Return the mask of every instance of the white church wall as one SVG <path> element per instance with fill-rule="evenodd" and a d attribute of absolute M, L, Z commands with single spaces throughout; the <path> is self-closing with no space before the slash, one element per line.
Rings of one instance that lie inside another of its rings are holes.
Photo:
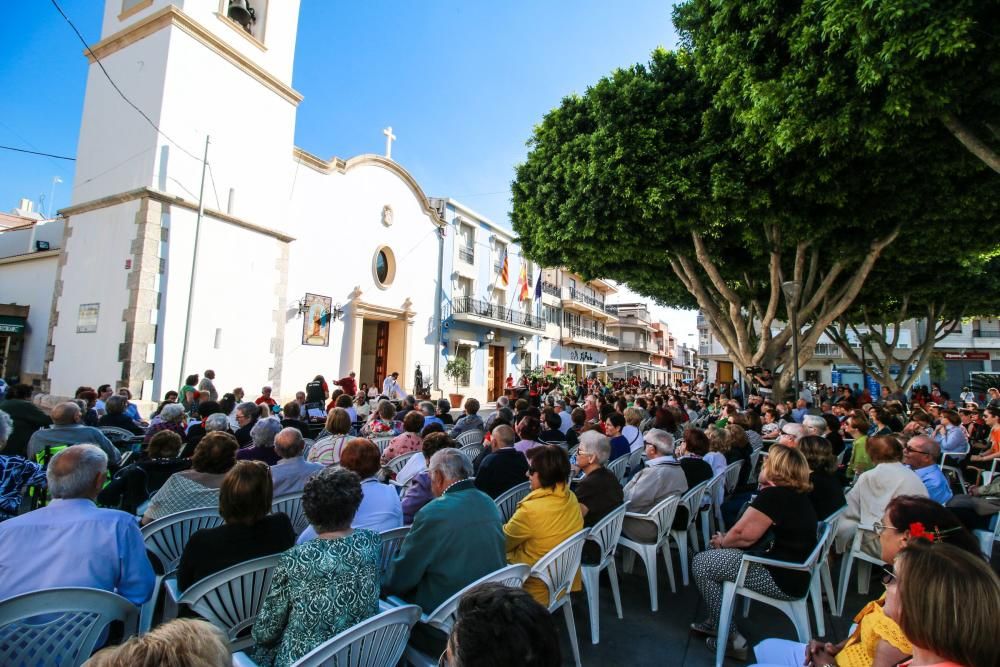
<path fill-rule="evenodd" d="M 0 261 L 0 283 L 4 302 L 30 306 L 28 315 L 21 361 L 21 378 L 27 374 L 42 375 L 44 368 L 44 359 L 47 342 L 53 292 L 58 262 L 58 251 L 49 251 Z M 4 233 L 0 238 L 7 237 Z"/>
<path fill-rule="evenodd" d="M 61 275 L 62 293 L 58 300 L 58 324 L 53 333 L 54 357 L 49 366 L 52 394 L 72 397 L 75 388 L 81 385 L 96 386 L 103 383 L 113 383 L 121 377 L 121 363 L 119 359 L 119 345 L 124 339 L 125 326 L 122 318 L 124 310 L 128 307 L 127 270 L 124 262 L 131 257 L 131 244 L 135 234 L 135 218 L 140 201 L 134 200 L 115 206 L 73 215 L 69 220 L 69 233 L 64 249 L 68 256 Z M 99 304 L 96 331 L 77 332 L 82 304 Z"/>

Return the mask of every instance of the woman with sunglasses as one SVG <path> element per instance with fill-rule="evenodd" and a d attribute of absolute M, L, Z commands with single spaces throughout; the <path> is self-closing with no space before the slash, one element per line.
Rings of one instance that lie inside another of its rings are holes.
<path fill-rule="evenodd" d="M 886 613 L 886 596 L 868 603 L 854 618 L 855 628 L 850 637 L 838 643 L 833 643 L 815 639 L 806 644 L 779 639 L 768 639 L 755 646 L 754 651 L 760 667 L 778 666 L 799 667 L 805 664 L 821 667 L 836 665 L 840 667 L 894 667 L 913 652 L 910 642 L 895 620 Z M 873 524 L 879 540 L 882 560 L 891 564 L 902 549 L 917 542 L 946 542 L 980 558 L 978 542 L 946 508 L 928 498 L 915 496 L 899 496 L 890 502 L 880 520 Z"/>

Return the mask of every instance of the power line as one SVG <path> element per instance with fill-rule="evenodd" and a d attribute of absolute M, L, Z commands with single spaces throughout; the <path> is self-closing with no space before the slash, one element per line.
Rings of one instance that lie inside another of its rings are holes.
<path fill-rule="evenodd" d="M 0 149 L 23 153 L 70 161 L 75 161 L 75 157 L 62 156 L 48 153 L 1 145 L 0 144 Z"/>
<path fill-rule="evenodd" d="M 94 61 L 99 67 L 111 85 L 124 101 L 143 117 L 152 128 L 160 135 L 180 150 L 194 159 L 200 161 L 202 158 L 188 150 L 165 134 L 149 117 L 149 116 L 127 97 L 111 77 L 100 60 L 72 21 L 61 8 L 56 0 L 50 0 L 52 4 L 72 29 Z"/>

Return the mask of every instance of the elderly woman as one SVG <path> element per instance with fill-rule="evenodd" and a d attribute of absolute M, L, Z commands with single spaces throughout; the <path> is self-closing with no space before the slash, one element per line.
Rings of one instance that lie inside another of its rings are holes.
<path fill-rule="evenodd" d="M 398 493 L 394 487 L 379 482 L 375 475 L 381 470 L 378 447 L 369 440 L 360 438 L 353 439 L 344 447 L 340 462 L 341 466 L 356 473 L 361 479 L 363 498 L 354 518 L 353 528 L 364 528 L 381 532 L 403 526 L 403 517 L 401 503 Z M 297 543 L 301 544 L 316 537 L 313 527 L 309 527 L 299 537 Z"/>
<path fill-rule="evenodd" d="M 88 667 L 130 667 L 136 665 L 196 665 L 200 667 L 230 667 L 233 662 L 226 637 L 221 630 L 207 621 L 198 619 L 180 618 L 162 624 L 140 636 L 134 635 L 123 644 L 106 648 L 95 654 L 84 664 Z"/>
<path fill-rule="evenodd" d="M 400 423 L 395 421 L 396 409 L 390 401 L 386 400 L 382 400 L 378 404 L 377 408 L 368 422 L 362 428 L 361 432 L 363 436 L 368 437 L 395 435 L 399 435 L 402 431 L 402 427 Z"/>
<path fill-rule="evenodd" d="M 151 424 L 145 432 L 145 436 L 142 444 L 146 447 L 156 433 L 166 430 L 176 432 L 182 439 L 186 436 L 187 416 L 181 404 L 173 403 L 165 405 L 158 415 L 158 420 Z"/>
<path fill-rule="evenodd" d="M 837 551 L 841 553 L 846 550 L 859 526 L 870 526 L 882 516 L 890 501 L 897 496 L 906 495 L 928 496 L 927 489 L 918 475 L 903 464 L 903 445 L 894 435 L 868 437 L 866 449 L 874 467 L 860 476 L 847 495 L 847 509 L 838 526 L 836 542 Z M 878 543 L 873 534 L 869 533 L 861 545 L 866 552 L 877 556 L 879 552 Z"/>
<path fill-rule="evenodd" d="M 270 514 L 273 490 L 270 472 L 267 466 L 257 461 L 238 461 L 224 477 L 219 494 L 219 512 L 225 522 L 222 526 L 198 530 L 191 536 L 184 549 L 178 568 L 177 581 L 180 590 L 184 591 L 192 584 L 216 572 L 251 559 L 282 552 L 292 547 L 295 541 L 295 534 L 288 516 L 284 513 Z"/>
<path fill-rule="evenodd" d="M 953 410 L 943 410 L 941 414 L 941 421 L 934 431 L 934 438 L 940 446 L 942 453 L 966 452 L 970 446 L 966 430 L 962 427 L 961 418 L 958 412 Z"/>
<path fill-rule="evenodd" d="M 233 436 L 223 432 L 215 432 L 207 434 L 198 445 L 191 461 L 192 469 L 174 473 L 152 498 L 140 522 L 144 525 L 154 520 L 188 509 L 214 507 L 218 505 L 219 491 L 225 475 L 235 464 L 238 446 Z"/>
<path fill-rule="evenodd" d="M 583 529 L 583 519 L 577 497 L 567 489 L 567 482 L 570 472 L 570 465 L 567 453 L 563 448 L 555 445 L 546 445 L 529 450 L 526 454 L 529 461 L 528 476 L 532 490 L 518 505 L 514 514 L 503 528 L 506 540 L 506 555 L 508 563 L 533 565 L 563 541 Z M 539 579 L 532 577 L 525 582 L 524 587 L 537 601 L 547 607 L 549 602 L 549 593 L 545 584 Z M 573 590 L 580 590 L 578 579 L 573 586 Z"/>
<path fill-rule="evenodd" d="M 282 458 L 274 451 L 274 438 L 282 428 L 279 419 L 272 417 L 259 419 L 250 430 L 251 445 L 240 449 L 237 453 L 237 460 L 262 461 L 268 465 L 275 465 Z"/>
<path fill-rule="evenodd" d="M 190 459 L 178 458 L 182 444 L 181 438 L 174 431 L 159 431 L 151 440 L 145 452 L 139 453 L 133 463 L 119 470 L 98 496 L 98 501 L 102 506 L 117 507 L 129 513 L 141 514 L 147 500 L 161 488 L 173 474 L 191 467 Z"/>
<path fill-rule="evenodd" d="M 339 463 L 344 446 L 354 438 L 348 434 L 353 426 L 348 412 L 341 408 L 335 408 L 328 413 L 325 426 L 308 452 L 307 457 L 308 462 L 320 463 L 327 466 Z"/>
<path fill-rule="evenodd" d="M 455 441 L 443 432 L 429 434 L 422 440 L 422 455 L 414 457 L 411 461 L 419 459 L 423 460 L 423 469 L 410 477 L 412 481 L 401 499 L 404 526 L 412 524 L 416 513 L 425 505 L 434 499 L 428 467 L 432 456 L 441 449 L 457 447 Z"/>
<path fill-rule="evenodd" d="M 0 453 L 0 522 L 17 515 L 23 498 L 22 491 L 25 486 L 32 486 L 43 490 L 47 484 L 45 470 L 39 465 L 20 456 L 10 456 Z M 14 428 L 12 419 L 6 412 L 0 411 L 0 452 L 2 452 Z"/>
<path fill-rule="evenodd" d="M 99 427 L 113 427 L 123 429 L 128 431 L 135 435 L 142 435 L 145 433 L 144 429 L 138 426 L 132 418 L 124 413 L 128 405 L 128 400 L 122 396 L 115 395 L 110 397 L 105 401 L 106 412 L 98 421 Z"/>
<path fill-rule="evenodd" d="M 909 640 L 894 619 L 886 614 L 890 611 L 885 592 L 881 597 L 868 603 L 854 618 L 856 626 L 848 638 L 836 644 L 815 639 L 806 644 L 780 639 L 767 639 L 753 648 L 760 667 L 800 667 L 807 662 L 814 665 L 838 665 L 842 667 L 893 667 L 914 651 Z M 874 525 L 879 536 L 879 546 L 882 560 L 890 564 L 904 548 L 917 542 L 927 543 L 930 538 L 936 543 L 945 542 L 980 559 L 978 542 L 946 508 L 928 498 L 901 496 L 891 502 L 881 520 Z M 965 620 L 971 621 L 981 616 L 978 612 L 974 616 L 958 615 Z"/>
<path fill-rule="evenodd" d="M 811 489 L 808 462 L 799 450 L 775 444 L 770 449 L 759 478 L 761 488 L 744 513 L 728 532 L 715 534 L 710 541 L 711 549 L 697 554 L 692 561 L 693 576 L 709 611 L 708 619 L 691 625 L 692 630 L 708 636 L 707 643 L 712 652 L 716 647 L 716 635 L 720 619 L 723 582 L 736 580 L 744 551 L 750 549 L 758 553 L 764 552 L 769 559 L 794 562 L 802 562 L 817 545 L 817 516 L 806 496 Z M 807 593 L 810 578 L 808 573 L 752 564 L 743 585 L 751 590 L 778 599 L 789 600 L 801 597 Z M 747 641 L 732 624 L 729 638 L 719 638 L 727 642 L 726 654 L 736 659 L 745 661 L 748 650 Z M 773 542 L 766 546 L 759 543 L 768 531 L 773 532 Z"/>
<path fill-rule="evenodd" d="M 404 454 L 422 451 L 422 441 L 420 432 L 424 424 L 424 417 L 422 413 L 413 409 L 404 416 L 403 425 L 404 432 L 394 438 L 386 448 L 381 457 L 381 464 L 386 464 L 393 459 Z"/>
<path fill-rule="evenodd" d="M 801 438 L 796 445 L 806 458 L 810 469 L 810 481 L 813 490 L 809 493 L 809 498 L 819 519 L 823 520 L 845 505 L 845 499 L 843 487 L 837 477 L 837 461 L 833 454 L 832 447 L 829 441 L 821 436 L 810 435 Z"/>
<path fill-rule="evenodd" d="M 377 532 L 352 526 L 363 497 L 362 482 L 358 475 L 344 468 L 328 467 L 309 480 L 304 489 L 303 508 L 316 538 L 292 548 L 283 554 L 274 572 L 270 588 L 253 627 L 253 638 L 256 645 L 252 656 L 258 665 L 288 666 L 323 642 L 378 613 L 379 577 L 381 540 Z"/>
<path fill-rule="evenodd" d="M 126 387 L 121 387 L 118 391 L 118 395 L 122 397 L 126 400 L 126 406 L 124 412 L 126 416 L 137 424 L 141 424 L 145 423 L 140 414 L 136 405 L 131 402 L 132 396 L 130 390 Z"/>

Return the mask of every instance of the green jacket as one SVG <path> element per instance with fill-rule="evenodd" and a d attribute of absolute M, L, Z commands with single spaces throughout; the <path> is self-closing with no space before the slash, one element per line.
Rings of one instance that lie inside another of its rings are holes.
<path fill-rule="evenodd" d="M 39 429 L 52 424 L 51 418 L 29 401 L 17 399 L 11 399 L 0 402 L 0 411 L 6 412 L 12 419 L 14 427 L 3 453 L 7 455 L 26 456 L 27 444 L 32 434 Z"/>
<path fill-rule="evenodd" d="M 501 517 L 495 503 L 489 496 L 475 488 L 471 480 L 464 480 L 447 489 L 445 493 L 424 506 L 416 515 L 410 531 L 389 568 L 383 591 L 418 605 L 428 614 L 452 595 L 474 581 L 507 565 L 504 549 L 505 544 Z"/>

